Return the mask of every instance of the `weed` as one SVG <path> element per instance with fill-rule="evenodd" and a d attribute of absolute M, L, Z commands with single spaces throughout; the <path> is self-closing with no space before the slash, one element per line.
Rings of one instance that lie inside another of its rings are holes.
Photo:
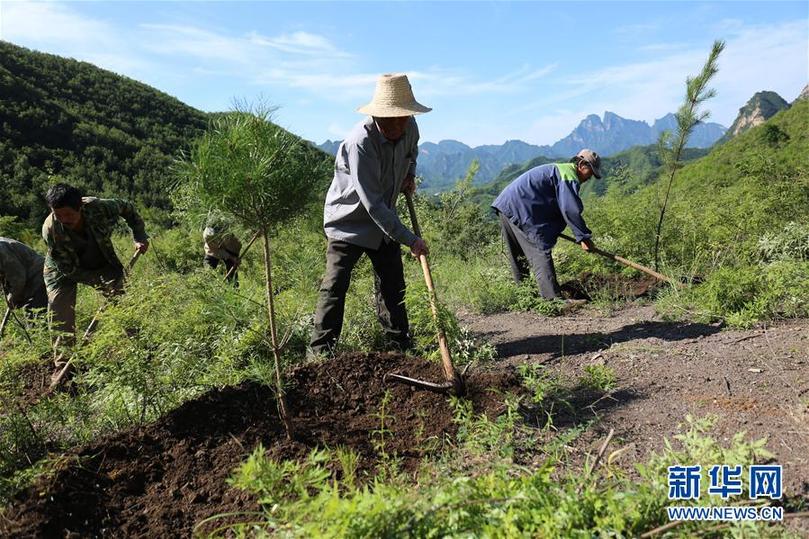
<path fill-rule="evenodd" d="M 584 374 L 580 379 L 580 384 L 595 391 L 607 392 L 615 388 L 616 382 L 616 376 L 614 370 L 606 365 L 596 364 L 584 366 Z"/>
<path fill-rule="evenodd" d="M 374 448 L 380 456 L 383 462 L 389 460 L 391 456 L 387 451 L 387 440 L 392 436 L 392 432 L 389 427 L 393 417 L 388 414 L 388 406 L 392 398 L 392 393 L 386 390 L 380 403 L 379 411 L 372 415 L 378 420 L 378 428 L 371 431 L 371 435 L 372 443 Z"/>

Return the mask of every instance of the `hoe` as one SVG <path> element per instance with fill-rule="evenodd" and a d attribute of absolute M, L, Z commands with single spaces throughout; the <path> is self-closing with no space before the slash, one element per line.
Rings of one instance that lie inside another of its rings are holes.
<path fill-rule="evenodd" d="M 403 375 L 391 373 L 385 375 L 384 381 L 392 380 L 426 390 L 442 393 L 451 393 L 457 396 L 465 395 L 465 386 L 462 377 L 454 368 L 448 346 L 446 336 L 440 322 L 437 305 L 437 298 L 427 257 L 422 253 L 419 257 L 428 290 L 432 314 L 438 328 L 438 341 L 445 378 L 445 383 L 435 383 L 411 378 Z M 421 231 L 417 219 L 411 195 L 405 192 L 408 209 L 415 234 L 421 238 Z"/>
<path fill-rule="evenodd" d="M 670 277 L 659 273 L 647 267 L 619 256 L 594 247 L 590 252 L 617 262 L 645 273 L 661 281 L 667 282 L 679 288 L 683 288 L 683 284 Z M 560 237 L 568 241 L 579 244 L 578 242 L 573 238 L 564 234 L 560 234 Z"/>

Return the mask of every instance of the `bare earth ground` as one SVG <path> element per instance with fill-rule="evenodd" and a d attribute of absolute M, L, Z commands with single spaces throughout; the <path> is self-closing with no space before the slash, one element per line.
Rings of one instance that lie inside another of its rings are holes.
<path fill-rule="evenodd" d="M 581 375 L 585 366 L 599 362 L 615 370 L 618 387 L 592 407 L 587 407 L 599 398 L 576 400 L 579 407 L 573 417 L 561 417 L 553 424 L 559 428 L 593 419 L 597 422 L 569 448 L 575 454 L 594 453 L 612 427 L 616 432 L 609 449 L 626 448 L 618 464 L 631 470 L 633 463 L 645 461 L 651 452 L 662 450 L 664 437 L 672 440 L 688 413 L 698 418 L 711 414 L 718 416 L 712 435 L 726 443 L 737 431 L 746 431 L 749 439 L 768 438 L 767 448 L 775 455 L 775 463 L 783 465 L 785 496 L 809 498 L 809 320 L 793 320 L 754 330 L 722 330 L 714 325 L 663 321 L 651 305 L 632 304 L 608 315 L 589 307 L 564 317 L 548 318 L 530 313 L 504 313 L 488 316 L 462 315 L 462 322 L 470 327 L 475 335 L 494 344 L 500 356 L 494 366 L 480 367 L 498 369 L 527 362 L 542 364 L 558 375 L 574 379 Z"/>

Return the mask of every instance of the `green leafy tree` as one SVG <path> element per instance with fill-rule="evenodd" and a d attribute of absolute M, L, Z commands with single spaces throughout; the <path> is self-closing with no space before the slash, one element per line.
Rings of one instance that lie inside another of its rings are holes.
<path fill-rule="evenodd" d="M 180 207 L 217 210 L 238 222 L 246 229 L 258 232 L 263 239 L 263 258 L 265 269 L 265 288 L 270 336 L 275 365 L 277 399 L 280 415 L 285 425 L 287 436 L 291 436 L 292 428 L 286 409 L 281 376 L 280 359 L 282 345 L 278 339 L 273 298 L 271 239 L 282 224 L 301 214 L 312 199 L 321 177 L 325 172 L 323 159 L 319 153 L 302 140 L 269 121 L 274 109 L 261 104 L 252 108 L 241 103 L 231 114 L 219 115 L 213 119 L 208 131 L 196 141 L 189 155 L 179 162 L 180 185 L 176 193 L 176 201 Z"/>
<path fill-rule="evenodd" d="M 713 45 L 711 52 L 699 75 L 695 77 L 688 77 L 686 81 L 686 93 L 685 100 L 676 113 L 677 131 L 672 140 L 670 133 L 665 132 L 661 135 L 660 144 L 661 157 L 669 179 L 665 183 L 663 200 L 659 203 L 660 207 L 660 212 L 655 234 L 654 257 L 655 268 L 659 270 L 659 252 L 662 229 L 672 187 L 677 172 L 683 165 L 682 155 L 687 141 L 697 124 L 706 120 L 710 115 L 710 111 L 700 111 L 699 107 L 707 100 L 716 95 L 715 89 L 708 88 L 708 83 L 718 71 L 717 60 L 725 45 L 724 41 L 716 40 Z"/>

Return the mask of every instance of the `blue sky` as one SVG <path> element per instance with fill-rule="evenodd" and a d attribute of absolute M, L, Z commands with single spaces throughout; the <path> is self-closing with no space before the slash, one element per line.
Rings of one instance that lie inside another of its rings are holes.
<path fill-rule="evenodd" d="M 747 99 L 757 90 L 774 90 L 791 102 L 809 81 L 809 2 L 802 2 L 419 2 L 8 2 L 0 0 L 0 39 L 37 50 L 81 59 L 144 82 L 205 111 L 228 110 L 235 99 L 266 102 L 279 106 L 275 121 L 310 140 L 340 139 L 362 117 L 353 110 L 370 100 L 378 73 L 408 72 L 417 99 L 434 110 L 419 117 L 422 141 L 459 140 L 471 145 L 500 144 L 512 138 L 547 145 L 568 134 L 587 114 L 611 111 L 628 118 L 650 121 L 676 109 L 683 97 L 685 77 L 699 71 L 715 38 L 728 41 L 713 85 L 719 94 L 707 104 L 713 120 L 728 126 Z"/>

